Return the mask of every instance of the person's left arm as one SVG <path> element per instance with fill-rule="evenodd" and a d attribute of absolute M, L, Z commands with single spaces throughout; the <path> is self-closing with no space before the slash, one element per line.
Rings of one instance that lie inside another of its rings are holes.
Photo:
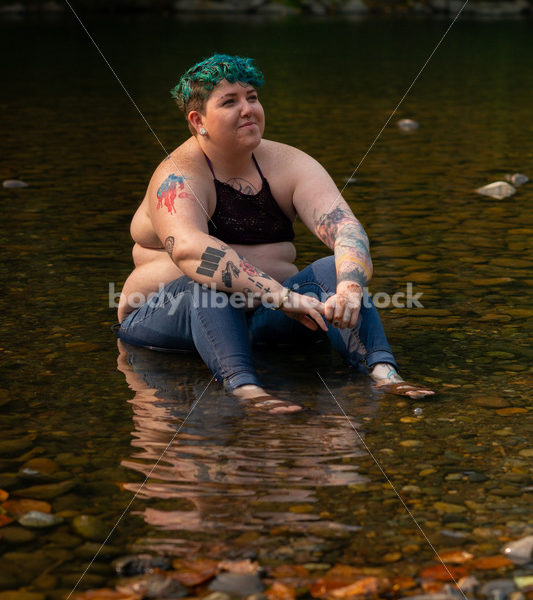
<path fill-rule="evenodd" d="M 293 204 L 300 218 L 313 233 L 327 246 L 334 251 L 337 277 L 337 285 L 336 294 L 327 300 L 325 307 L 325 319 L 339 328 L 350 328 L 355 326 L 359 313 L 364 288 L 368 285 L 372 275 L 372 263 L 370 255 L 368 238 L 363 227 L 342 197 L 330 176 L 319 163 L 307 155 L 298 151 L 292 164 L 295 181 L 293 196 Z"/>

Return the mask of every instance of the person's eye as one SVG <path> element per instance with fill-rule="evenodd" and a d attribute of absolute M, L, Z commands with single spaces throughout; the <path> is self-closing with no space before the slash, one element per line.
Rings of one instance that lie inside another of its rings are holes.
<path fill-rule="evenodd" d="M 229 104 L 233 103 L 233 100 L 231 99 L 227 99 L 229 100 L 224 101 L 222 105 L 225 106 Z"/>
<path fill-rule="evenodd" d="M 252 95 L 248 97 L 248 101 L 254 101 L 258 100 L 258 96 L 256 95 Z"/>

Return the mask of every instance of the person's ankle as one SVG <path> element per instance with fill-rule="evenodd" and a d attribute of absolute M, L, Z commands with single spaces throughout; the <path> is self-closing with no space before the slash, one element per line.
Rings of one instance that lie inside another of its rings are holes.
<path fill-rule="evenodd" d="M 252 384 L 246 384 L 236 388 L 232 390 L 232 394 L 240 398 L 246 399 L 266 395 L 267 393 L 262 387 Z"/>
<path fill-rule="evenodd" d="M 387 363 L 376 363 L 371 369 L 369 373 L 370 377 L 376 382 L 382 383 L 386 382 L 389 383 L 396 383 L 404 381 L 399 374 L 393 364 Z"/>

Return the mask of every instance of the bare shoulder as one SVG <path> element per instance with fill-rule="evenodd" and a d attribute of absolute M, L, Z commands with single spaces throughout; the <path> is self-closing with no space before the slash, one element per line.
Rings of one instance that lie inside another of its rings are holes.
<path fill-rule="evenodd" d="M 202 191 L 205 179 L 208 179 L 208 169 L 202 153 L 194 138 L 190 138 L 182 144 L 161 161 L 155 170 L 149 183 L 147 195 L 153 197 L 153 194 L 157 195 L 160 188 L 166 182 L 175 181 L 198 192 Z"/>
<path fill-rule="evenodd" d="M 263 139 L 259 147 L 255 152 L 262 165 L 264 162 L 277 173 L 289 178 L 297 178 L 313 170 L 317 171 L 324 172 L 323 167 L 313 157 L 301 150 L 293 146 L 279 142 Z"/>

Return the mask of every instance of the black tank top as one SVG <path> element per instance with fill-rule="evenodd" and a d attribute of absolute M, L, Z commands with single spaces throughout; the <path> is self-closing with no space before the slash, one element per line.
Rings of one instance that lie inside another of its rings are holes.
<path fill-rule="evenodd" d="M 229 184 L 220 181 L 216 178 L 210 159 L 203 153 L 213 176 L 216 193 L 216 208 L 208 224 L 209 234 L 228 244 L 260 244 L 294 240 L 294 230 L 291 222 L 279 206 L 272 194 L 267 180 L 263 175 L 253 153 L 252 157 L 262 181 L 261 190 L 256 194 L 245 194 L 235 189 Z"/>

